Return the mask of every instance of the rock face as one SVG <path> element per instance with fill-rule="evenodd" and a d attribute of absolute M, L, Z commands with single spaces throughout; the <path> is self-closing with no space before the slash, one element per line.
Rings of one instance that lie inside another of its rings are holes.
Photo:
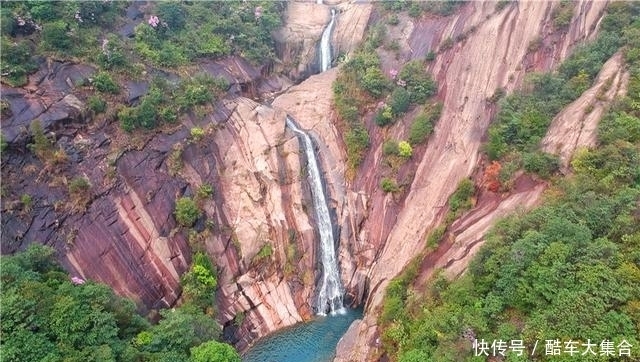
<path fill-rule="evenodd" d="M 278 54 L 283 63 L 281 68 L 288 71 L 288 76 L 295 81 L 301 80 L 320 71 L 319 44 L 321 36 L 331 17 L 330 8 L 335 7 L 338 12 L 336 23 L 332 36 L 332 47 L 335 61 L 338 54 L 346 54 L 352 52 L 362 39 L 370 18 L 372 6 L 371 4 L 357 4 L 339 1 L 323 4 L 317 4 L 313 2 L 296 2 L 288 3 L 283 26 L 276 35 L 276 39 Z"/>
<path fill-rule="evenodd" d="M 478 163 L 482 138 L 488 127 L 493 110 L 485 100 L 501 87 L 511 91 L 520 84 L 526 70 L 545 70 L 557 64 L 566 56 L 566 49 L 593 34 L 605 4 L 577 4 L 574 21 L 567 33 L 551 42 L 543 39 L 544 46 L 537 50 L 553 62 L 536 62 L 537 54 L 529 54 L 528 46 L 538 34 L 550 34 L 550 16 L 554 3 L 529 2 L 513 4 L 498 12 L 494 10 L 494 3 L 473 2 L 465 5 L 455 15 L 445 19 L 423 19 L 412 26 L 413 32 L 409 39 L 414 55 L 417 49 L 435 49 L 444 38 L 461 39 L 450 48 L 440 51 L 430 69 L 439 82 L 438 98 L 443 101 L 442 115 L 417 166 L 417 170 L 409 191 L 397 215 L 389 225 L 379 222 L 387 219 L 390 200 L 378 201 L 382 196 L 379 191 L 371 193 L 373 207 L 362 228 L 362 234 L 375 239 L 371 242 L 379 252 L 375 259 L 366 261 L 365 266 L 369 263 L 370 293 L 367 300 L 364 320 L 358 325 L 356 349 L 335 359 L 345 361 L 367 360 L 373 351 L 377 334 L 376 313 L 381 304 L 385 289 L 390 279 L 397 275 L 414 256 L 416 250 L 422 250 L 427 233 L 441 221 L 446 211 L 446 202 L 460 180 L 471 174 Z M 360 173 L 355 185 L 372 185 L 371 174 Z M 362 167 L 367 168 L 375 164 L 377 156 L 370 154 Z M 436 34 L 424 38 L 429 44 L 420 43 L 421 31 L 428 30 Z M 486 216 L 501 212 L 500 206 Z"/>
<path fill-rule="evenodd" d="M 28 134 L 27 130 L 31 120 L 39 119 L 45 129 L 59 129 L 63 128 L 60 123 L 76 119 L 81 121 L 83 105 L 72 91 L 75 86 L 86 81 L 89 76 L 95 72 L 93 67 L 82 64 L 65 63 L 48 60 L 40 60 L 40 70 L 29 77 L 29 83 L 23 88 L 13 88 L 2 85 L 2 99 L 8 103 L 8 115 L 3 114 L 2 130 L 5 140 L 9 143 L 24 143 Z"/>
<path fill-rule="evenodd" d="M 303 2 L 290 2 L 285 13 L 284 26 L 280 29 L 276 35 L 277 49 L 279 58 L 283 61 L 283 68 L 287 69 L 291 69 L 289 76 L 293 79 L 301 79 L 319 71 L 318 52 L 317 43 L 318 45 L 322 33 L 330 18 L 330 11 L 329 7 L 315 3 Z"/>
<path fill-rule="evenodd" d="M 566 107 L 553 120 L 545 137 L 541 142 L 543 150 L 560 156 L 562 170 L 566 173 L 572 156 L 578 147 L 595 147 L 598 123 L 606 110 L 606 106 L 615 98 L 626 92 L 629 76 L 623 66 L 623 58 L 622 53 L 618 52 L 604 64 L 592 87 L 586 91 L 576 100 Z"/>
<path fill-rule="evenodd" d="M 214 254 L 217 265 L 224 271 L 221 277 L 221 323 L 231 322 L 237 313 L 244 313 L 250 322 L 240 330 L 238 345 L 241 349 L 255 338 L 308 318 L 313 312 L 310 303 L 314 277 L 315 243 L 316 235 L 308 214 L 312 210 L 308 200 L 308 187 L 305 182 L 301 164 L 303 160 L 297 139 L 285 129 L 285 113 L 245 99 L 238 99 L 225 106 L 233 112 L 224 127 L 217 130 L 213 139 L 217 148 L 216 158 L 220 165 L 217 186 L 221 197 L 219 222 L 229 227 L 232 240 L 207 241 L 207 247 Z M 271 255 L 264 259 L 258 259 L 257 254 L 266 247 L 272 250 Z"/>
<path fill-rule="evenodd" d="M 2 254 L 13 253 L 35 241 L 55 247 L 64 266 L 73 275 L 106 283 L 118 293 L 136 300 L 142 312 L 173 306 L 180 301 L 180 276 L 189 266 L 193 248 L 208 251 L 219 271 L 219 321 L 230 327 L 238 346 L 244 348 L 257 337 L 308 318 L 313 312 L 309 304 L 316 276 L 314 223 L 308 215 L 310 197 L 302 165 L 305 161 L 296 137 L 285 130 L 285 113 L 240 97 L 211 106 L 204 117 L 183 118 L 183 125 L 169 126 L 157 132 L 122 133 L 116 124 L 107 120 L 85 123 L 84 88 L 75 86 L 85 82 L 93 68 L 69 64 L 56 64 L 48 74 L 46 66 L 32 77 L 30 84 L 37 84 L 37 95 L 26 89 L 2 88 L 2 100 L 10 106 L 3 113 L 3 135 L 7 135 L 8 148 L 2 154 L 3 197 L 2 202 Z M 192 234 L 177 224 L 173 215 L 176 199 L 185 196 L 194 197 L 202 184 L 213 185 L 213 198 L 198 200 L 204 214 L 194 225 Z M 218 76 L 228 76 L 231 84 L 255 84 L 262 79 L 240 60 L 227 59 L 215 64 L 202 64 L 200 69 Z M 32 141 L 28 130 L 35 117 L 40 119 L 59 160 L 39 159 L 25 146 Z M 131 83 L 122 95 L 124 101 L 139 97 L 147 89 L 144 83 Z M 79 177 L 86 179 L 89 185 L 81 198 L 68 186 Z M 190 135 L 189 127 L 199 126 L 206 131 L 203 140 L 195 141 Z M 238 329 L 235 325 L 239 314 L 246 316 Z M 31 200 L 23 202 L 23 195 L 31 195 Z"/>

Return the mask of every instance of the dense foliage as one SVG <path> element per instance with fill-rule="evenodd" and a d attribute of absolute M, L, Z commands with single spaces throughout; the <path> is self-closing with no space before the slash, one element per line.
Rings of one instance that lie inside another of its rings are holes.
<path fill-rule="evenodd" d="M 193 110 L 195 106 L 208 104 L 229 87 L 224 81 L 198 76 L 176 84 L 153 80 L 154 76 L 160 74 L 155 67 L 190 67 L 203 58 L 214 59 L 230 55 L 239 55 L 256 64 L 267 64 L 275 60 L 275 43 L 271 33 L 280 26 L 285 3 L 268 1 L 242 2 L 238 1 L 206 2 L 158 1 L 140 8 L 144 13 L 142 23 L 128 18 L 133 11 L 127 8 L 132 2 L 112 1 L 23 1 L 4 3 L 0 10 L 2 30 L 0 59 L 3 82 L 13 86 L 21 86 L 27 83 L 27 75 L 36 71 L 44 55 L 55 59 L 94 64 L 100 69 L 90 78 L 90 84 L 77 84 L 89 87 L 100 100 L 87 97 L 94 116 L 100 113 L 111 119 L 115 113 L 123 129 L 130 132 L 138 128 L 152 129 L 166 123 L 175 122 L 181 114 Z M 139 101 L 135 99 L 126 106 L 121 106 L 120 85 L 125 78 L 153 82 L 151 88 Z M 107 112 L 113 106 L 115 112 Z M 129 31 L 133 38 L 126 36 Z"/>
<path fill-rule="evenodd" d="M 572 163 L 574 174 L 570 179 L 556 181 L 542 206 L 530 212 L 517 214 L 500 222 L 489 235 L 485 244 L 473 260 L 464 276 L 452 282 L 438 274 L 420 291 L 411 288 L 415 267 L 409 267 L 405 274 L 390 283 L 380 319 L 383 347 L 392 360 L 405 361 L 431 360 L 444 361 L 478 361 L 486 358 L 474 355 L 473 340 L 495 341 L 522 340 L 528 356 L 537 340 L 538 344 L 535 360 L 569 361 L 577 358 L 565 353 L 558 356 L 545 356 L 546 340 L 560 340 L 562 350 L 566 341 L 576 341 L 582 354 L 585 343 L 595 343 L 596 354 L 602 348 L 601 341 L 610 341 L 616 350 L 624 340 L 635 348 L 640 344 L 640 216 L 640 106 L 640 64 L 634 56 L 636 44 L 625 40 L 628 46 L 625 51 L 631 75 L 628 96 L 622 99 L 604 116 L 598 131 L 598 148 L 578 152 Z M 614 23 L 625 26 L 623 33 L 628 34 L 639 25 L 632 20 L 638 12 L 636 4 L 611 4 L 608 11 L 616 17 L 608 16 L 603 22 L 604 36 L 608 37 Z M 587 70 L 593 63 L 582 58 L 591 45 L 581 49 L 560 68 L 559 74 L 574 74 L 569 79 L 586 73 L 591 80 L 597 68 Z M 574 89 L 561 84 L 553 85 L 558 74 L 538 78 L 547 80 L 537 86 L 552 87 L 550 94 L 523 97 L 530 101 L 542 99 L 557 104 L 537 110 L 544 113 L 562 106 L 558 93 Z M 547 162 L 532 148 L 525 165 L 534 168 Z M 616 356 L 580 355 L 581 361 L 627 360 Z M 506 361 L 525 361 L 532 357 L 519 357 L 507 351 Z M 521 101 L 523 96 L 519 95 L 504 103 L 509 106 Z M 528 142 L 509 144 L 513 148 L 524 147 Z M 535 112 L 534 106 L 529 105 L 526 112 Z M 591 55 L 601 64 L 600 56 Z M 573 69 L 574 64 L 581 64 L 580 69 Z"/>
<path fill-rule="evenodd" d="M 181 282 L 183 289 L 183 297 L 185 302 L 199 308 L 205 312 L 210 314 L 212 312 L 208 309 L 214 305 L 214 298 L 217 285 L 217 272 L 206 254 L 202 252 L 196 252 L 193 257 L 193 261 L 189 270 L 181 276 Z"/>
<path fill-rule="evenodd" d="M 136 313 L 135 305 L 129 300 L 118 297 L 106 286 L 77 278 L 71 279 L 53 260 L 53 249 L 34 244 L 23 253 L 2 257 L 1 274 L 2 287 L 0 316 L 2 320 L 0 350 L 3 361 L 184 361 L 200 361 L 239 360 L 237 353 L 229 346 L 213 341 L 220 337 L 220 328 L 214 320 L 197 309 L 188 307 L 162 311 L 163 319 L 154 327 Z"/>
<path fill-rule="evenodd" d="M 168 2 L 160 2 L 157 6 L 157 15 L 153 15 L 149 20 L 138 25 L 135 30 L 135 49 L 144 58 L 159 66 L 173 66 L 180 65 L 201 57 L 216 57 L 232 54 L 238 54 L 254 62 L 263 62 L 275 58 L 274 43 L 270 33 L 281 24 L 280 15 L 283 3 L 265 1 L 248 3 L 235 2 L 192 2 L 188 3 Z"/>
<path fill-rule="evenodd" d="M 371 27 L 363 44 L 342 67 L 333 87 L 334 100 L 337 112 L 344 123 L 345 130 L 344 137 L 347 150 L 347 163 L 351 173 L 360 165 L 369 146 L 369 135 L 361 120 L 368 110 L 369 106 L 379 100 L 379 105 L 373 121 L 381 128 L 393 124 L 401 116 L 417 104 L 421 104 L 438 90 L 436 84 L 426 70 L 426 63 L 416 60 L 408 62 L 400 71 L 392 70 L 389 75 L 383 74 L 378 49 L 386 40 L 386 28 L 382 23 Z M 411 145 L 423 142 L 431 131 L 439 112 L 432 112 L 429 106 L 428 115 L 424 114 L 417 121 Z M 404 146 L 403 157 L 410 156 L 409 148 Z"/>
<path fill-rule="evenodd" d="M 442 106 L 442 104 L 438 103 L 425 106 L 424 110 L 415 117 L 410 128 L 408 141 L 413 145 L 424 143 L 433 130 L 436 122 L 440 117 Z"/>
<path fill-rule="evenodd" d="M 117 115 L 122 128 L 129 132 L 137 128 L 153 129 L 164 123 L 174 123 L 178 118 L 179 114 L 190 111 L 196 106 L 214 102 L 229 86 L 223 79 L 216 79 L 204 74 L 198 74 L 190 78 L 183 79 L 178 85 L 174 86 L 159 78 L 154 79 L 148 93 L 142 98 L 137 106 L 121 108 Z"/>
<path fill-rule="evenodd" d="M 200 216 L 201 212 L 197 204 L 192 198 L 188 197 L 180 197 L 176 202 L 175 212 L 174 213 L 177 221 L 180 225 L 188 227 L 192 226 L 195 222 Z"/>
<path fill-rule="evenodd" d="M 516 168 L 524 166 L 527 171 L 538 172 L 544 177 L 557 170 L 557 159 L 549 155 L 542 155 L 537 149 L 538 144 L 544 135 L 553 117 L 566 105 L 577 98 L 589 88 L 605 61 L 624 45 L 632 45 L 640 39 L 637 28 L 632 23 L 639 10 L 636 5 L 615 4 L 609 7 L 609 12 L 603 21 L 602 30 L 595 41 L 580 47 L 560 66 L 557 72 L 531 75 L 528 80 L 528 85 L 524 90 L 500 100 L 500 109 L 489 131 L 489 140 L 486 149 L 490 159 L 499 159 L 504 162 L 516 164 Z M 559 6 L 569 6 L 566 1 Z M 513 169 L 505 166 L 504 170 Z"/>

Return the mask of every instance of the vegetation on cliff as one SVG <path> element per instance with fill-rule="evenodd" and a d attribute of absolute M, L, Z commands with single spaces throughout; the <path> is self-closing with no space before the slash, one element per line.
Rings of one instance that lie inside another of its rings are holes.
<path fill-rule="evenodd" d="M 30 84 L 41 88 L 30 100 L 46 109 L 18 121 L 33 158 L 15 138 L 8 145 L 2 136 L 2 151 L 16 152 L 30 175 L 43 167 L 42 177 L 30 177 L 35 184 L 16 177 L 2 186 L 3 212 L 21 211 L 19 217 L 25 220 L 54 203 L 51 214 L 56 223 L 46 225 L 47 232 L 57 236 L 66 233 L 66 247 L 73 248 L 78 231 L 78 217 L 69 222 L 68 215 L 84 212 L 98 198 L 104 200 L 106 185 L 122 175 L 117 173 L 124 153 L 149 140 L 149 129 L 175 127 L 187 113 L 193 118 L 202 117 L 229 88 L 228 81 L 210 75 L 226 72 L 203 67 L 217 61 L 236 62 L 254 71 L 243 58 L 256 65 L 267 65 L 275 60 L 275 42 L 271 33 L 280 26 L 285 3 L 268 1 L 198 2 L 170 1 L 151 2 L 93 1 L 12 1 L 0 5 L 1 44 L 0 61 L 3 90 Z M 192 266 L 181 276 L 182 292 L 179 309 L 160 311 L 163 318 L 154 327 L 136 313 L 133 302 L 117 297 L 107 287 L 91 282 L 71 283 L 61 269 L 51 261 L 51 251 L 35 246 L 23 254 L 2 258 L 2 360 L 137 361 L 228 361 L 240 360 L 233 348 L 215 341 L 221 334 L 215 319 L 215 292 L 218 284 L 216 267 L 198 242 L 214 228 L 211 220 L 204 221 L 206 229 L 198 233 L 190 228 L 203 220 L 204 200 L 213 196 L 213 186 L 202 184 L 192 199 L 176 192 L 175 217 L 181 227 L 169 232 L 188 232 L 194 256 Z M 123 131 L 106 135 L 105 145 L 113 144 L 106 162 L 107 173 L 84 172 L 80 152 L 68 145 L 68 119 L 84 123 L 77 126 L 87 149 L 96 152 L 94 125 L 102 131 L 115 132 L 110 123 L 119 124 Z M 170 177 L 180 176 L 184 144 L 177 142 L 166 158 Z M 63 97 L 69 95 L 73 115 L 58 111 L 65 122 L 52 127 L 48 112 L 60 102 L 58 90 Z M 2 97 L 2 118 L 19 118 L 13 103 Z M 209 134 L 210 128 L 191 127 L 189 143 L 196 143 Z M 58 80 L 59 68 L 71 69 L 73 76 L 53 85 L 54 93 L 45 88 Z M 166 296 L 178 291 L 174 285 L 153 291 Z M 25 192 L 24 184 L 41 187 L 33 197 Z M 31 238 L 13 235 L 21 247 L 31 242 Z M 32 112 L 28 104 L 20 102 L 21 111 Z M 150 280 L 146 270 L 140 276 L 145 283 Z M 160 303 L 175 303 L 175 296 L 165 299 Z M 43 201 L 42 194 L 51 191 L 52 196 Z M 3 158 L 3 180 L 7 176 Z M 47 243 L 56 243 L 53 236 Z"/>
<path fill-rule="evenodd" d="M 388 44 L 386 25 L 380 23 L 371 27 L 364 42 L 354 54 L 346 61 L 333 85 L 334 103 L 345 128 L 344 139 L 347 150 L 348 173 L 352 176 L 363 160 L 370 145 L 370 139 L 364 118 L 375 107 L 374 121 L 380 128 L 392 125 L 415 106 L 422 105 L 437 91 L 436 83 L 426 69 L 426 62 L 419 60 L 408 61 L 400 70 L 392 69 L 389 74 L 383 74 L 379 52 Z M 387 145 L 396 145 L 393 149 L 388 147 L 384 150 L 387 160 L 394 170 L 412 155 L 411 145 L 423 143 L 431 132 L 440 112 L 439 105 L 425 105 L 423 111 L 416 118 L 412 126 L 409 142 L 402 140 L 388 140 Z M 384 192 L 398 191 L 398 187 L 390 187 L 396 182 L 390 179 L 380 181 Z"/>
<path fill-rule="evenodd" d="M 107 112 L 111 107 L 123 129 L 129 131 L 139 128 L 151 129 L 166 123 L 175 122 L 181 114 L 193 110 L 196 106 L 215 101 L 220 94 L 228 89 L 226 81 L 201 75 L 186 79 L 178 84 L 161 80 L 157 68 L 191 67 L 204 58 L 215 59 L 231 55 L 239 55 L 257 64 L 267 64 L 275 59 L 275 44 L 271 33 L 280 26 L 284 3 L 264 1 L 260 2 L 155 2 L 139 8 L 127 2 L 36 2 L 7 2 L 0 9 L 2 20 L 2 82 L 14 86 L 21 86 L 27 84 L 27 75 L 36 71 L 43 57 L 95 64 L 98 70 L 84 87 L 95 94 L 88 100 L 94 115 Z M 139 102 L 125 101 L 120 92 L 122 81 L 133 79 L 140 81 L 151 81 L 152 85 Z"/>
<path fill-rule="evenodd" d="M 196 361 L 239 361 L 239 357 L 232 347 L 216 341 L 220 336 L 220 329 L 216 322 L 200 310 L 189 306 L 161 312 L 163 318 L 155 325 L 150 325 L 148 321 L 136 313 L 135 304 L 131 301 L 117 296 L 106 286 L 76 277 L 71 278 L 55 263 L 53 249 L 35 244 L 22 253 L 3 257 L 0 275 L 2 287 L 0 316 L 2 320 L 2 339 L 0 351 L 4 361 Z M 202 272 L 192 271 L 197 279 L 202 279 Z M 204 284 L 212 285 L 205 276 Z"/>
<path fill-rule="evenodd" d="M 587 88 L 604 61 L 623 45 L 630 75 L 628 95 L 612 106 L 599 125 L 597 148 L 579 151 L 572 162 L 573 176 L 554 182 L 542 206 L 530 212 L 514 215 L 497 224 L 463 276 L 454 282 L 439 273 L 420 291 L 410 287 L 417 270 L 411 267 L 389 285 L 380 319 L 383 348 L 391 359 L 405 362 L 428 360 L 448 361 L 485 360 L 474 347 L 474 341 L 488 341 L 490 356 L 493 341 L 522 341 L 527 353 L 520 357 L 507 350 L 507 361 L 526 361 L 537 341 L 536 360 L 568 360 L 570 355 L 545 356 L 545 344 L 558 340 L 562 351 L 567 341 L 574 341 L 582 353 L 587 343 L 594 343 L 595 354 L 580 355 L 581 360 L 624 360 L 618 353 L 620 346 L 640 344 L 640 257 L 637 246 L 640 241 L 640 114 L 638 109 L 640 80 L 638 6 L 634 4 L 616 3 L 609 6 L 609 13 L 602 23 L 602 33 L 595 42 L 580 49 L 562 65 L 557 73 L 536 76 L 530 89 L 505 99 L 491 134 L 489 150 L 505 150 L 491 156 L 504 158 L 507 153 L 534 154 L 551 117 L 564 105 Z M 607 355 L 610 341 L 615 351 L 615 355 Z"/>
<path fill-rule="evenodd" d="M 631 24 L 633 19 L 624 7 L 617 4 L 609 7 L 609 13 L 604 19 L 600 33 L 595 41 L 579 47 L 559 68 L 557 72 L 541 74 L 531 74 L 524 89 L 499 101 L 500 109 L 489 131 L 489 139 L 485 149 L 491 159 L 500 161 L 503 167 L 500 178 L 507 188 L 513 171 L 522 167 L 527 171 L 547 177 L 559 169 L 557 158 L 539 151 L 538 146 L 554 116 L 565 106 L 577 98 L 590 87 L 605 61 L 623 46 L 636 46 L 638 30 Z M 629 49 L 627 55 L 636 57 L 637 50 Z"/>

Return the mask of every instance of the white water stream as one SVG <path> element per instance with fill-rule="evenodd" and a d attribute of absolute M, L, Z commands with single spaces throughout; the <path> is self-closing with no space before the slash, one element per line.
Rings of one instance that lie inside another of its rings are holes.
<path fill-rule="evenodd" d="M 286 126 L 292 130 L 300 139 L 306 155 L 308 176 L 311 188 L 312 199 L 317 221 L 317 225 L 320 237 L 320 248 L 323 271 L 318 291 L 317 290 L 316 310 L 319 315 L 324 315 L 328 312 L 332 313 L 342 313 L 345 311 L 343 305 L 343 288 L 341 282 L 334 245 L 334 234 L 327 202 L 322 183 L 320 171 L 315 151 L 309 135 L 298 127 L 288 115 L 286 121 Z"/>
<path fill-rule="evenodd" d="M 321 71 L 323 72 L 331 68 L 332 59 L 331 48 L 331 35 L 335 22 L 336 11 L 332 7 L 331 12 L 331 19 L 329 23 L 323 32 L 321 39 L 320 49 L 321 61 Z"/>

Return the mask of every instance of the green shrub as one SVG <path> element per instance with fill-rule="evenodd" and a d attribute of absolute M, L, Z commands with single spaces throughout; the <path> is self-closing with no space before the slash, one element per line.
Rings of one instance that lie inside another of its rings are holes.
<path fill-rule="evenodd" d="M 93 112 L 97 114 L 105 112 L 107 105 L 106 101 L 105 101 L 100 97 L 95 95 L 90 97 L 89 98 L 87 102 L 88 106 Z"/>
<path fill-rule="evenodd" d="M 182 197 L 176 201 L 176 206 L 174 214 L 178 223 L 183 226 L 187 227 L 191 227 L 200 216 L 201 212 L 198 207 L 194 200 L 189 197 Z"/>
<path fill-rule="evenodd" d="M 384 75 L 381 70 L 377 67 L 368 67 L 364 72 L 361 78 L 361 85 L 363 89 L 376 98 L 380 98 L 388 89 L 390 85 L 388 79 Z"/>
<path fill-rule="evenodd" d="M 20 201 L 22 205 L 23 211 L 28 213 L 29 212 L 32 210 L 33 202 L 33 201 L 32 197 L 28 194 L 24 194 L 20 196 Z"/>
<path fill-rule="evenodd" d="M 198 189 L 196 193 L 197 198 L 199 199 L 203 199 L 210 198 L 213 194 L 214 191 L 212 186 L 209 184 L 202 184 Z"/>
<path fill-rule="evenodd" d="M 409 3 L 405 1 L 389 0 L 382 0 L 381 4 L 382 3 L 385 10 L 394 11 L 398 12 L 404 9 L 408 4 Z"/>
<path fill-rule="evenodd" d="M 101 92 L 106 93 L 110 93 L 115 94 L 119 93 L 119 87 L 117 83 L 113 80 L 110 74 L 104 71 L 99 71 L 93 78 L 93 84 L 96 89 Z"/>
<path fill-rule="evenodd" d="M 364 51 L 372 52 L 383 44 L 387 34 L 386 35 L 387 27 L 380 23 L 372 26 L 369 31 L 366 39 L 364 45 Z"/>
<path fill-rule="evenodd" d="M 411 1 L 408 11 L 408 15 L 414 18 L 418 18 L 422 15 L 423 9 L 421 6 L 421 2 L 413 1 L 412 3 Z"/>
<path fill-rule="evenodd" d="M 31 122 L 30 127 L 31 135 L 34 143 L 29 144 L 28 147 L 42 162 L 46 162 L 50 159 L 54 149 L 54 142 L 45 135 L 44 130 L 40 121 L 39 120 L 35 120 Z"/>
<path fill-rule="evenodd" d="M 152 84 L 148 94 L 143 97 L 140 103 L 137 107 L 125 107 L 120 110 L 117 115 L 121 126 L 125 131 L 130 132 L 137 128 L 144 127 L 142 128 L 153 129 L 159 124 L 159 121 L 166 121 L 164 113 L 158 115 L 158 112 L 166 111 L 166 108 L 160 106 L 165 100 L 163 95 L 165 91 L 160 85 Z M 170 114 L 175 114 L 174 111 L 169 111 Z"/>
<path fill-rule="evenodd" d="M 191 357 L 188 362 L 242 362 L 241 358 L 238 352 L 230 345 L 225 343 L 214 341 L 208 341 L 190 349 Z"/>
<path fill-rule="evenodd" d="M 381 127 L 383 127 L 387 125 L 392 124 L 394 120 L 394 116 L 391 107 L 387 105 L 386 105 L 380 109 L 376 114 L 375 119 L 376 124 Z"/>
<path fill-rule="evenodd" d="M 436 53 L 432 50 L 430 50 L 425 56 L 425 60 L 427 61 L 431 61 L 435 60 L 436 56 Z"/>
<path fill-rule="evenodd" d="M 413 145 L 424 143 L 433 130 L 435 123 L 440 117 L 442 106 L 441 104 L 436 104 L 425 107 L 425 110 L 418 114 L 411 125 L 408 141 Z"/>
<path fill-rule="evenodd" d="M 27 75 L 31 73 L 37 69 L 37 66 L 32 59 L 32 51 L 28 41 L 24 40 L 13 42 L 8 37 L 2 36 L 1 45 L 2 50 L 0 53 L 0 69 L 2 73 L 3 81 L 14 87 L 25 85 L 28 82 Z"/>
<path fill-rule="evenodd" d="M 559 167 L 559 161 L 557 157 L 553 155 L 543 152 L 538 151 L 523 154 L 522 158 L 523 164 L 524 169 L 528 172 L 535 173 L 544 178 L 548 178 L 554 173 L 558 171 Z"/>
<path fill-rule="evenodd" d="M 369 136 L 367 130 L 362 125 L 358 124 L 353 126 L 346 132 L 345 139 L 347 150 L 347 155 L 349 167 L 353 169 L 357 168 L 360 164 L 365 154 L 365 152 L 369 146 Z"/>
<path fill-rule="evenodd" d="M 262 246 L 258 252 L 252 259 L 251 263 L 255 265 L 261 263 L 266 262 L 270 259 L 273 254 L 273 248 L 272 244 L 267 242 Z"/>
<path fill-rule="evenodd" d="M 97 59 L 98 64 L 104 69 L 110 70 L 114 68 L 123 67 L 127 64 L 127 60 L 124 54 L 124 47 L 122 42 L 118 36 L 114 34 L 109 34 L 105 40 L 102 47 L 101 52 L 98 54 Z"/>
<path fill-rule="evenodd" d="M 432 230 L 429 234 L 427 238 L 427 247 L 432 248 L 432 249 L 438 246 L 439 243 L 442 238 L 443 237 L 446 230 L 446 226 L 444 225 L 440 225 Z"/>
<path fill-rule="evenodd" d="M 91 185 L 90 184 L 88 180 L 88 179 L 78 176 L 80 177 L 76 177 L 69 183 L 68 188 L 68 190 L 71 195 L 84 193 L 89 190 Z"/>
<path fill-rule="evenodd" d="M 453 39 L 451 37 L 447 37 L 440 45 L 439 50 L 442 51 L 447 50 L 453 47 L 454 43 Z"/>
<path fill-rule="evenodd" d="M 394 115 L 400 115 L 408 110 L 411 102 L 411 97 L 408 91 L 404 88 L 398 87 L 392 92 L 391 97 L 390 103 L 391 109 Z"/>
<path fill-rule="evenodd" d="M 460 211 L 464 211 L 470 209 L 472 205 L 472 201 L 471 198 L 475 192 L 475 187 L 472 180 L 465 178 L 459 183 L 457 188 L 455 192 L 450 196 L 449 203 L 450 209 L 453 214 L 456 214 Z"/>
<path fill-rule="evenodd" d="M 399 155 L 399 146 L 397 141 L 393 140 L 387 140 L 383 145 L 383 153 L 385 156 L 394 155 Z"/>
<path fill-rule="evenodd" d="M 552 17 L 554 25 L 557 29 L 566 29 L 570 24 L 573 16 L 573 12 L 574 6 L 570 0 L 562 0 L 558 6 L 553 10 Z"/>
<path fill-rule="evenodd" d="M 8 143 L 5 138 L 3 134 L 0 133 L 0 152 L 4 152 L 8 147 Z"/>
<path fill-rule="evenodd" d="M 432 79 L 430 75 L 428 74 L 422 61 L 414 60 L 405 64 L 405 65 L 398 75 L 400 79 L 406 83 L 406 88 L 410 95 L 411 103 L 421 103 L 436 92 L 437 88 L 436 84 Z"/>
<path fill-rule="evenodd" d="M 412 155 L 412 150 L 413 152 L 411 145 L 406 141 L 402 141 L 398 143 L 398 146 L 399 156 L 406 158 L 410 158 Z"/>
<path fill-rule="evenodd" d="M 135 114 L 134 108 L 128 107 L 124 107 L 118 111 L 117 116 L 118 120 L 122 129 L 127 132 L 132 132 L 136 128 L 137 122 Z"/>
<path fill-rule="evenodd" d="M 184 111 L 192 108 L 193 106 L 203 104 L 215 100 L 217 95 L 221 94 L 223 92 L 228 88 L 228 83 L 222 78 L 215 79 L 206 74 L 199 74 L 189 79 L 183 80 L 178 88 L 174 92 L 175 103 L 178 105 L 180 110 Z"/>
<path fill-rule="evenodd" d="M 64 21 L 61 20 L 53 22 L 44 24 L 42 32 L 42 39 L 44 43 L 45 47 L 51 50 L 55 50 L 62 51 L 69 50 L 73 45 L 72 39 L 68 33 L 67 29 L 67 25 Z"/>
<path fill-rule="evenodd" d="M 197 142 L 203 138 L 206 134 L 204 130 L 202 128 L 198 127 L 194 127 L 190 129 L 190 134 L 193 140 Z"/>
<path fill-rule="evenodd" d="M 189 83 L 181 87 L 181 92 L 176 97 L 176 104 L 183 109 L 188 109 L 198 104 L 202 104 L 208 102 L 212 100 L 212 95 L 209 89 L 205 85 L 194 83 Z"/>
<path fill-rule="evenodd" d="M 393 179 L 387 178 L 383 178 L 380 183 L 380 186 L 382 190 L 386 193 L 390 193 L 397 192 L 399 189 L 396 183 Z"/>
<path fill-rule="evenodd" d="M 195 305 L 204 310 L 213 306 L 215 293 L 217 286 L 217 272 L 208 256 L 204 253 L 199 251 L 194 254 L 192 263 L 188 271 L 181 276 L 181 283 L 185 300 L 187 303 Z"/>
<path fill-rule="evenodd" d="M 158 112 L 158 116 L 161 121 L 168 123 L 174 123 L 177 121 L 178 117 L 177 110 L 176 112 L 175 108 L 169 105 L 170 106 L 165 106 L 160 108 Z"/>

